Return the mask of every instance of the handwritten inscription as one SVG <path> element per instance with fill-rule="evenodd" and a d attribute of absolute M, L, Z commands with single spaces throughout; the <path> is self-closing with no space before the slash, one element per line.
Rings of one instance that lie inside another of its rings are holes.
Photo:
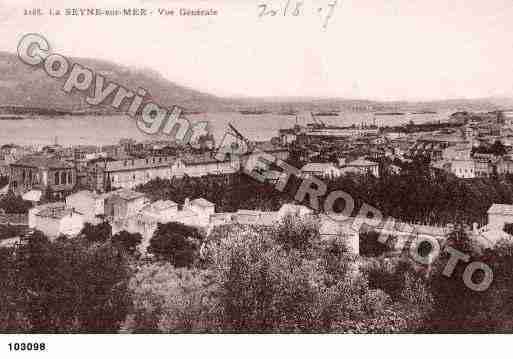
<path fill-rule="evenodd" d="M 258 4 L 258 17 L 260 18 L 284 16 L 282 17 L 290 16 L 297 17 L 302 16 L 308 13 L 312 13 L 320 17 L 322 24 L 322 28 L 326 29 L 335 12 L 336 9 L 339 4 L 340 0 L 327 0 L 324 5 L 318 5 L 310 4 L 306 1 L 296 0 L 282 0 L 281 2 L 271 3 L 264 3 Z"/>

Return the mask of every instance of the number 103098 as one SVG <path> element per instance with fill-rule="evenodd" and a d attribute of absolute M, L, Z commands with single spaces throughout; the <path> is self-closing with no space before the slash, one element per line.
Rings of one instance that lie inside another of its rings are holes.
<path fill-rule="evenodd" d="M 46 343 L 33 343 L 29 342 L 27 343 L 23 342 L 19 343 L 17 342 L 15 343 L 8 343 L 9 352 L 10 351 L 15 351 L 13 352 L 20 351 L 44 351 L 48 348 L 47 347 Z"/>

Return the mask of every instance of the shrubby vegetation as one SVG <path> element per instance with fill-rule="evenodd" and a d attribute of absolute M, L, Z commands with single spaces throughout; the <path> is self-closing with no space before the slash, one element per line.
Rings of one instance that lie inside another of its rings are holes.
<path fill-rule="evenodd" d="M 196 229 L 177 222 L 173 222 L 165 224 L 159 224 L 150 242 L 148 249 L 148 253 L 153 254 L 156 258 L 169 261 L 176 267 L 191 267 L 195 261 L 199 258 L 199 244 L 197 241 L 200 237 L 199 231 Z"/>
<path fill-rule="evenodd" d="M 261 333 L 358 332 L 408 332 L 416 330 L 429 309 L 430 299 L 424 290 L 417 296 L 409 293 L 425 288 L 423 279 L 412 272 L 405 273 L 407 269 L 396 272 L 387 273 L 391 281 L 397 276 L 396 282 L 406 276 L 408 280 L 389 294 L 383 289 L 370 286 L 368 273 L 359 274 L 357 260 L 346 252 L 344 245 L 336 240 L 322 240 L 316 227 L 310 223 L 300 223 L 297 218 L 289 217 L 277 228 L 271 229 L 249 226 L 234 226 L 216 229 L 207 239 L 202 250 L 202 261 L 194 263 L 190 268 L 177 268 L 166 261 L 145 265 L 131 280 L 130 287 L 133 305 L 122 328 L 123 332 Z"/>
<path fill-rule="evenodd" d="M 9 177 L 7 176 L 0 176 L 0 188 L 2 188 L 6 186 L 8 183 L 9 185 Z"/>
<path fill-rule="evenodd" d="M 0 331 L 9 332 L 64 333 L 70 332 L 85 333 L 103 333 L 116 332 L 125 318 L 130 301 L 127 288 L 131 273 L 125 259 L 120 252 L 108 243 L 98 244 L 77 239 L 51 242 L 41 233 L 35 232 L 28 240 L 27 244 L 15 250 L 15 256 L 7 249 L 2 249 L 0 267 Z"/>
<path fill-rule="evenodd" d="M 21 196 L 16 196 L 13 192 L 9 192 L 4 196 L 0 196 L 0 207 L 5 213 L 16 214 L 26 214 L 32 206 L 32 202 L 23 200 Z"/>
<path fill-rule="evenodd" d="M 446 241 L 452 246 L 472 255 L 472 260 L 480 260 L 493 266 L 495 281 L 486 292 L 474 292 L 465 287 L 461 277 L 465 264 L 458 265 L 450 279 L 442 274 L 448 258 L 443 254 L 429 270 L 413 263 L 405 253 L 384 254 L 371 248 L 367 257 L 356 257 L 348 253 L 343 242 L 336 237 L 324 238 L 315 224 L 287 216 L 281 224 L 273 228 L 237 225 L 218 227 L 208 235 L 178 223 L 161 224 L 149 244 L 153 259 L 138 258 L 141 237 L 124 231 L 110 237 L 110 229 L 103 224 L 92 226 L 76 238 L 61 238 L 50 241 L 37 231 L 21 247 L 0 250 L 0 332 L 147 333 L 401 333 L 424 332 L 511 332 L 513 328 L 513 291 L 510 284 L 513 279 L 513 246 L 504 242 L 497 251 L 473 251 L 462 228 L 457 228 Z"/>
<path fill-rule="evenodd" d="M 461 179 L 449 174 L 430 169 L 427 163 L 420 158 L 411 163 L 395 163 L 402 167 L 401 174 L 384 173 L 379 179 L 369 175 L 358 175 L 350 174 L 331 180 L 326 180 L 328 187 L 328 193 L 335 190 L 342 190 L 351 195 L 355 203 L 355 215 L 364 203 L 371 205 L 380 210 L 384 216 L 390 216 L 404 222 L 414 222 L 437 225 L 443 225 L 449 223 L 485 223 L 487 209 L 494 203 L 513 203 L 513 176 L 487 178 Z M 232 212 L 239 209 L 278 210 L 283 204 L 292 202 L 301 182 L 292 176 L 284 192 L 277 191 L 271 183 L 263 184 L 243 174 L 213 176 L 167 180 L 155 179 L 137 189 L 147 194 L 152 200 L 169 199 L 181 203 L 188 197 L 193 198 L 202 197 L 216 204 L 217 210 L 221 212 Z M 335 209 L 344 207 L 343 201 L 335 204 Z M 309 205 L 308 196 L 303 204 Z"/>
<path fill-rule="evenodd" d="M 130 233 L 126 231 L 121 231 L 113 236 L 111 240 L 113 245 L 119 249 L 124 251 L 128 254 L 133 256 L 137 254 L 137 250 L 138 246 L 142 243 L 142 236 L 138 233 Z"/>
<path fill-rule="evenodd" d="M 80 235 L 84 237 L 87 241 L 92 242 L 104 243 L 111 237 L 112 233 L 112 229 L 111 225 L 107 222 L 103 222 L 96 225 L 89 223 L 85 223 Z"/>

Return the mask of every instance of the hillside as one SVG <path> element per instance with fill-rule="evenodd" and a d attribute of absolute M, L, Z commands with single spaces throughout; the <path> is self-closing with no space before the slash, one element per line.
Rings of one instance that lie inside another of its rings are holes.
<path fill-rule="evenodd" d="M 0 52 L 0 71 L 2 75 L 0 79 L 0 106 L 11 105 L 35 108 L 53 108 L 65 111 L 75 111 L 86 110 L 82 106 L 84 96 L 76 94 L 70 96 L 61 90 L 62 82 L 49 77 L 42 68 L 29 66 L 21 62 L 16 55 L 3 52 Z M 133 90 L 142 87 L 148 90 L 154 100 L 158 103 L 169 106 L 176 104 L 188 109 L 215 110 L 222 110 L 226 102 L 214 96 L 202 93 L 176 84 L 165 79 L 157 73 L 150 70 L 130 68 L 105 61 L 86 59 L 75 59 L 71 60 L 93 69 L 97 73 L 104 75 L 108 80 L 113 81 Z"/>
<path fill-rule="evenodd" d="M 166 79 L 157 72 L 147 69 L 138 69 L 124 66 L 101 60 L 74 58 L 72 61 L 82 64 L 105 76 L 108 80 L 116 82 L 134 90 L 140 87 L 147 89 L 155 102 L 166 106 L 179 105 L 190 111 L 207 111 L 211 112 L 236 111 L 249 108 L 277 112 L 288 110 L 302 111 L 306 110 L 313 111 L 336 110 L 352 112 L 366 112 L 396 110 L 409 111 L 434 111 L 453 110 L 484 111 L 513 107 L 513 100 L 508 98 L 468 99 L 421 102 L 386 102 L 344 99 L 284 98 L 242 98 L 232 99 L 218 97 L 181 86 Z M 28 66 L 22 63 L 15 54 L 0 52 L 0 112 L 10 112 L 3 106 L 17 106 L 34 108 L 34 113 L 51 114 L 56 110 L 66 112 L 77 112 L 82 111 L 93 112 L 99 110 L 84 107 L 83 96 L 78 94 L 68 95 L 61 90 L 62 82 L 49 77 L 41 68 Z"/>

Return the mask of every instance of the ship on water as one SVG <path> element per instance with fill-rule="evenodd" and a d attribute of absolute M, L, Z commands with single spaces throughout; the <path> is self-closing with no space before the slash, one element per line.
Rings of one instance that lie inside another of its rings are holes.
<path fill-rule="evenodd" d="M 183 111 L 183 114 L 188 115 L 195 115 L 204 114 L 205 112 L 200 110 L 188 109 L 187 111 L 187 109 Z"/>
<path fill-rule="evenodd" d="M 293 128 L 283 129 L 279 131 L 281 139 L 284 144 L 290 143 L 295 140 L 298 136 L 304 136 L 305 138 L 316 139 L 335 140 L 341 138 L 375 135 L 379 134 L 379 128 L 374 124 L 357 126 L 353 125 L 349 126 L 342 126 L 330 125 L 319 119 L 311 112 L 305 115 L 302 115 L 300 120 L 296 115 L 296 124 Z M 299 122 L 307 124 L 305 125 L 300 125 Z"/>
<path fill-rule="evenodd" d="M 375 112 L 375 116 L 399 116 L 406 115 L 406 113 L 402 112 L 377 112 L 376 114 Z"/>
<path fill-rule="evenodd" d="M 278 115 L 289 116 L 297 116 L 298 112 L 294 110 L 291 108 L 287 109 L 283 109 L 277 113 Z"/>
<path fill-rule="evenodd" d="M 243 110 L 238 111 L 243 115 L 257 115 L 266 114 L 270 112 L 266 110 L 252 109 L 247 109 Z"/>
<path fill-rule="evenodd" d="M 339 116 L 339 112 L 337 111 L 321 111 L 313 114 L 315 115 L 313 116 L 324 116 L 337 117 Z"/>

